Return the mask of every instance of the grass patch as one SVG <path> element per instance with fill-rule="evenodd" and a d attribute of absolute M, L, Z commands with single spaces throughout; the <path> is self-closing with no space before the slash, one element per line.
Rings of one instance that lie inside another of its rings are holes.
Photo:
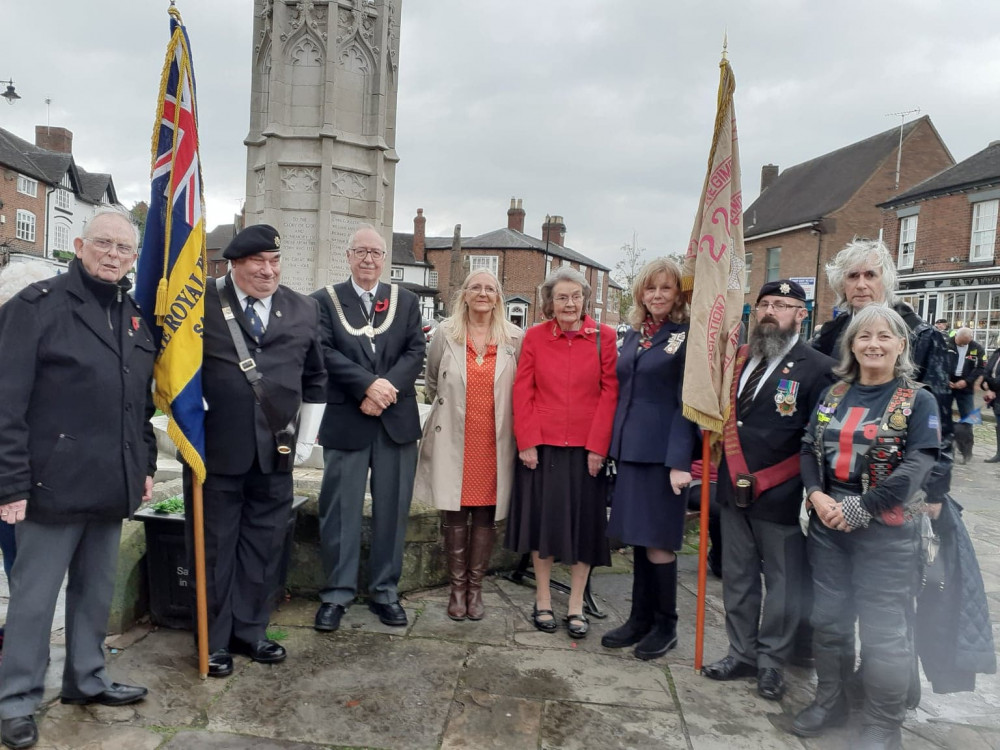
<path fill-rule="evenodd" d="M 268 640 L 281 641 L 288 637 L 288 631 L 281 628 L 268 628 L 265 636 Z"/>

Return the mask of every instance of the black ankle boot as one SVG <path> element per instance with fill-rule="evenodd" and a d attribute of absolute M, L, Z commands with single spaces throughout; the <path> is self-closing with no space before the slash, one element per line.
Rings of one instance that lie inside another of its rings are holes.
<path fill-rule="evenodd" d="M 677 645 L 676 627 L 677 621 L 676 605 L 677 563 L 675 558 L 674 562 L 662 564 L 649 564 L 652 575 L 651 588 L 655 596 L 653 609 L 654 615 L 654 623 L 652 629 L 637 645 L 634 652 L 636 657 L 643 660 L 649 660 L 662 656 Z"/>

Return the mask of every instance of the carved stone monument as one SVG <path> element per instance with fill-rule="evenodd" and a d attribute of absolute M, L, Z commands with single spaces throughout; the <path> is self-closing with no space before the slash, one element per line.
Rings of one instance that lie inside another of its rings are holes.
<path fill-rule="evenodd" d="M 345 252 L 350 236 L 359 223 L 371 223 L 381 232 L 391 253 L 395 165 L 395 132 L 398 66 L 400 0 L 255 0 L 254 42 L 250 130 L 247 139 L 247 171 L 246 224 L 267 223 L 276 227 L 282 236 L 283 283 L 304 293 L 350 277 Z"/>

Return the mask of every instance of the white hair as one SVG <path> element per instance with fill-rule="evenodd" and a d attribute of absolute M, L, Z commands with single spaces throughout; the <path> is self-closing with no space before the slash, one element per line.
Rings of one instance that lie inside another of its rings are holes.
<path fill-rule="evenodd" d="M 845 295 L 845 279 L 850 271 L 866 263 L 873 265 L 880 270 L 881 281 L 885 296 L 885 300 L 876 300 L 890 306 L 896 303 L 895 291 L 897 276 L 895 263 L 887 246 L 880 240 L 873 240 L 855 237 L 825 266 L 828 281 L 836 296 L 836 307 L 843 312 L 850 312 L 850 307 Z"/>
<path fill-rule="evenodd" d="M 35 260 L 26 262 L 13 262 L 0 272 L 0 306 L 15 296 L 23 289 L 31 284 L 51 277 L 55 275 L 55 268 L 44 262 Z"/>

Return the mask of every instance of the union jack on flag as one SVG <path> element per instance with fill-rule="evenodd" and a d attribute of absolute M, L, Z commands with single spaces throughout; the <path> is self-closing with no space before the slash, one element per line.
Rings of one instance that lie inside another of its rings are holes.
<path fill-rule="evenodd" d="M 203 346 L 204 295 L 206 272 L 204 210 L 197 130 L 196 88 L 188 37 L 179 12 L 174 6 L 169 7 L 171 35 L 160 86 L 152 144 L 151 197 L 137 274 L 136 298 L 156 338 L 159 350 L 154 370 L 156 404 L 169 418 L 168 433 L 199 481 L 205 481 L 204 418 L 201 377 Z"/>

